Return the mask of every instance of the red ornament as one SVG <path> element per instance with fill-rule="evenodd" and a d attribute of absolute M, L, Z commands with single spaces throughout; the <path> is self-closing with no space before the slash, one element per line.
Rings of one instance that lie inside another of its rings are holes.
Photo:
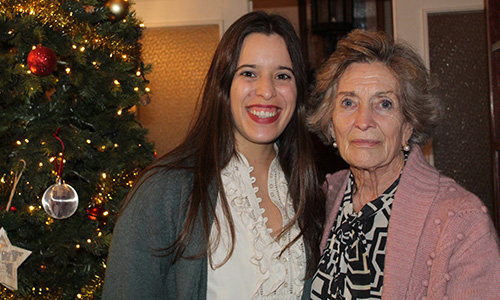
<path fill-rule="evenodd" d="M 87 214 L 87 218 L 94 221 L 99 221 L 100 225 L 101 226 L 105 226 L 107 222 L 107 216 L 108 212 L 105 209 L 105 208 L 99 205 L 95 205 L 86 209 Z"/>
<path fill-rule="evenodd" d="M 28 65 L 32 73 L 36 75 L 48 75 L 53 72 L 56 68 L 57 64 L 57 58 L 53 50 L 47 47 L 43 46 L 38 46 L 28 54 L 27 61 Z"/>
<path fill-rule="evenodd" d="M 87 214 L 87 218 L 91 220 L 96 220 L 103 216 L 102 215 L 104 211 L 104 208 L 100 206 L 93 206 L 86 209 Z"/>

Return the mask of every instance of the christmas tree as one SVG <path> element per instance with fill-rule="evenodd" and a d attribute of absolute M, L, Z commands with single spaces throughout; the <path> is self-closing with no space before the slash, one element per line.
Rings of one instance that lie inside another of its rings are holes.
<path fill-rule="evenodd" d="M 126 0 L 0 0 L 0 226 L 5 234 L 0 236 L 0 289 L 0 299 L 99 299 L 107 253 L 118 208 L 140 170 L 154 159 L 153 147 L 146 139 L 146 132 L 137 121 L 134 112 L 135 105 L 149 102 L 149 92 L 145 76 L 150 68 L 140 61 L 141 46 L 139 42 L 143 26 Z M 32 252 L 15 265 L 15 252 L 5 252 L 9 245 Z M 18 272 L 14 288 L 2 281 L 2 275 Z M 75 204 L 78 199 L 75 213 L 70 207 Z"/>

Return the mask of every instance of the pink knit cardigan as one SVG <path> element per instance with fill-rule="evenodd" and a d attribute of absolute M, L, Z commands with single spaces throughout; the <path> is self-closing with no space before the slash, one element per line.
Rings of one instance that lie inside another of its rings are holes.
<path fill-rule="evenodd" d="M 419 147 L 414 146 L 406 164 L 394 199 L 388 231 L 382 299 L 386 300 L 445 299 L 455 300 L 462 299 L 500 299 L 500 252 L 497 234 L 487 213 L 487 209 L 477 197 L 460 186 L 453 180 L 442 175 L 426 161 Z M 327 219 L 320 249 L 325 247 L 327 240 L 346 188 L 349 171 L 345 170 L 327 176 L 328 201 L 327 206 Z"/>

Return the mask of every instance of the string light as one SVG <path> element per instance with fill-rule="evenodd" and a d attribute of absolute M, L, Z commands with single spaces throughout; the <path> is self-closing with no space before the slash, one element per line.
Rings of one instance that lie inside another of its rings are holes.
<path fill-rule="evenodd" d="M 69 35 L 73 37 L 80 36 L 93 48 L 108 49 L 113 54 L 117 54 L 120 58 L 124 53 L 128 57 L 140 58 L 140 46 L 135 44 L 131 44 L 114 36 L 101 36 L 94 27 L 85 22 L 79 22 L 74 15 L 65 11 L 62 7 L 55 5 L 53 0 L 16 0 L 16 5 L 12 5 L 10 1 L 0 1 L 0 14 L 11 20 L 21 15 L 26 14 L 32 16 L 39 22 L 53 29 L 54 31 Z M 122 22 L 127 23 L 126 18 Z M 142 24 L 138 27 L 144 27 Z"/>

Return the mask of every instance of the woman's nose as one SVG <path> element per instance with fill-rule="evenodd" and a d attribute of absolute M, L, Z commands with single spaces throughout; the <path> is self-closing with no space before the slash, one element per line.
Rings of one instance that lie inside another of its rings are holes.
<path fill-rule="evenodd" d="M 355 126 L 357 127 L 361 130 L 367 130 L 368 128 L 375 127 L 374 118 L 374 111 L 368 106 L 361 105 L 357 111 L 356 110 L 355 122 Z"/>
<path fill-rule="evenodd" d="M 268 100 L 276 96 L 276 89 L 273 82 L 272 78 L 271 78 L 267 76 L 263 76 L 258 79 L 257 84 L 256 91 L 257 95 L 261 97 L 266 100 Z"/>

